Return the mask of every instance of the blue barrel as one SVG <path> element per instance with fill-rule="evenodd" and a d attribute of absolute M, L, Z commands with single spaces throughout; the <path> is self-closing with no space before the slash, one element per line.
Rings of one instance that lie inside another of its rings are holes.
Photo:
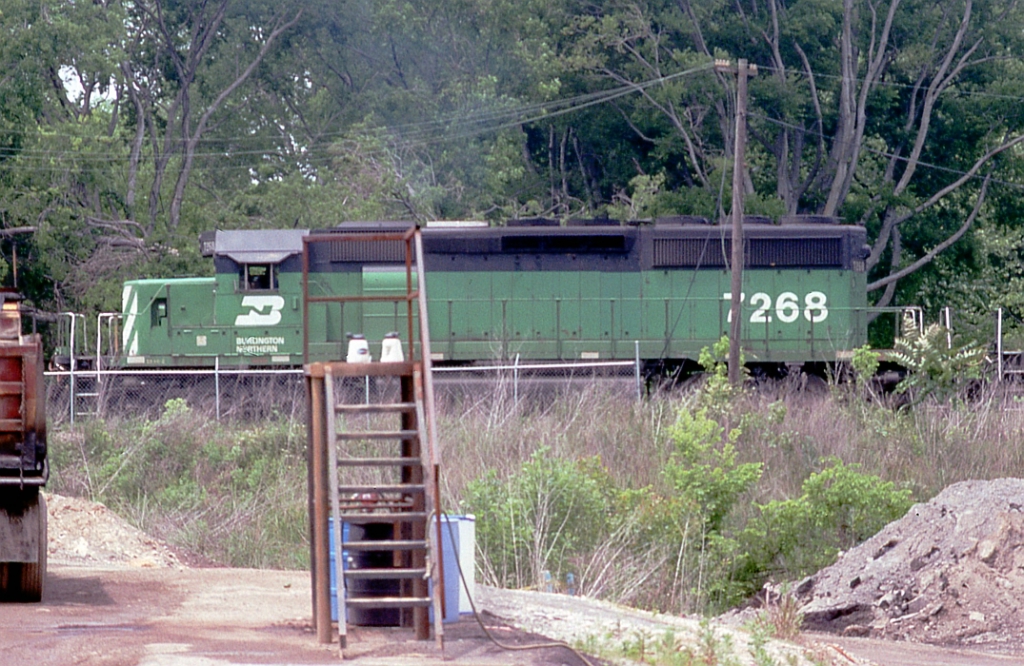
<path fill-rule="evenodd" d="M 400 596 L 400 581 L 393 579 L 359 579 L 349 581 L 346 590 L 346 599 Z M 349 608 L 347 612 L 347 623 L 358 626 L 399 626 L 401 609 L 391 608 L 379 609 Z M 373 551 L 352 551 L 342 550 L 343 569 L 376 568 L 394 568 L 394 556 L 391 550 Z M 383 541 L 393 539 L 393 523 L 372 523 L 361 525 L 343 523 L 342 532 L 343 542 L 356 541 Z M 329 518 L 330 586 L 332 622 L 338 620 L 336 562 L 333 520 Z"/>

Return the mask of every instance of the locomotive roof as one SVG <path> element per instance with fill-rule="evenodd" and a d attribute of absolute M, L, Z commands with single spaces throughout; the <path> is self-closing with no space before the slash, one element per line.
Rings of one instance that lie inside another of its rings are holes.
<path fill-rule="evenodd" d="M 306 229 L 287 229 L 283 230 L 220 230 L 216 232 L 214 253 L 218 256 L 226 256 L 240 264 L 279 263 L 290 256 L 301 254 L 303 249 L 303 238 L 310 232 Z"/>

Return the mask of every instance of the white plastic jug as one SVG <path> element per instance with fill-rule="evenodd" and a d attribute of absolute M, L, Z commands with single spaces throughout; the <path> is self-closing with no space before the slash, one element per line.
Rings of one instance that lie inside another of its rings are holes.
<path fill-rule="evenodd" d="M 349 339 L 346 362 L 351 363 L 367 363 L 372 361 L 368 344 L 365 338 L 362 334 L 352 334 Z"/>
<path fill-rule="evenodd" d="M 381 362 L 404 362 L 404 354 L 398 332 L 391 332 L 386 334 L 384 340 L 382 341 Z"/>

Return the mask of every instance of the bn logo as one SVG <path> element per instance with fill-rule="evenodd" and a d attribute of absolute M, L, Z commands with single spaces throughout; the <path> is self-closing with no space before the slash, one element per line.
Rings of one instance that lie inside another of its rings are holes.
<path fill-rule="evenodd" d="M 286 301 L 282 296 L 269 295 L 243 297 L 241 304 L 243 308 L 249 308 L 248 312 L 237 316 L 235 320 L 235 326 L 269 326 L 278 324 L 282 317 L 281 311 Z"/>

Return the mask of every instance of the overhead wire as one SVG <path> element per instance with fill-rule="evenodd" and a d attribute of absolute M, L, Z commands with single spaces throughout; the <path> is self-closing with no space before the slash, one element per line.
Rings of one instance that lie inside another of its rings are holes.
<path fill-rule="evenodd" d="M 521 124 L 559 115 L 609 101 L 617 97 L 711 68 L 710 63 L 691 69 L 637 83 L 561 99 L 489 109 L 468 114 L 454 111 L 431 120 L 398 124 L 368 129 L 369 133 L 383 135 L 400 133 L 410 137 L 428 135 L 434 128 L 445 129 L 453 123 L 487 122 L 494 120 L 503 121 L 507 118 L 516 118 L 527 113 L 541 113 L 537 117 L 518 120 L 511 125 Z M 1024 96 L 1013 95 L 966 89 L 950 86 L 940 94 L 989 98 L 1010 101 L 1024 101 Z M 201 137 L 198 143 L 213 143 L 262 141 L 266 138 L 250 134 L 226 137 Z M 913 84 L 880 79 L 873 84 L 879 87 L 904 88 L 915 88 Z M 841 75 L 812 71 L 814 78 L 843 79 Z M 344 137 L 347 133 L 340 131 L 319 134 L 319 138 Z M 59 138 L 80 138 L 79 134 L 55 132 L 50 135 Z M 9 128 L 4 133 L 29 135 L 34 131 Z M 232 155 L 259 154 L 263 150 L 240 151 L 232 150 Z M 779 72 L 779 68 L 769 65 L 759 65 L 759 69 L 771 72 Z M 34 151 L 40 155 L 61 154 L 61 151 Z M 803 70 L 791 69 L 790 72 L 806 76 Z M 862 77 L 853 77 L 853 81 L 862 83 L 867 80 Z M 209 156 L 221 156 L 222 151 L 203 154 Z M 33 151 L 21 151 L 22 155 L 33 154 Z M 571 107 L 555 112 L 561 106 Z M 511 98 L 496 98 L 512 102 Z"/>
<path fill-rule="evenodd" d="M 370 129 L 369 134 L 378 138 L 390 139 L 398 142 L 399 147 L 420 147 L 465 139 L 554 118 L 573 113 L 688 76 L 712 69 L 713 63 L 707 63 L 690 69 L 636 83 L 628 84 L 601 91 L 544 102 L 521 105 L 504 109 L 491 109 L 477 113 L 463 114 L 453 113 L 434 120 Z M 221 150 L 194 153 L 195 158 L 249 156 L 280 152 L 279 145 L 269 149 Z M 23 159 L 51 160 L 54 156 L 68 156 L 67 150 L 28 150 L 9 151 L 0 147 L 0 159 L 5 152 Z M 71 158 L 86 161 L 104 162 L 124 156 L 122 151 L 110 151 L 75 156 Z M 222 143 L 250 140 L 257 137 L 210 137 L 204 141 Z M 331 158 L 332 148 L 328 146 L 317 150 L 327 159 Z M 317 156 L 310 154 L 294 156 L 294 159 L 309 159 Z M 66 136 L 80 138 L 78 134 L 70 134 Z M 177 148 L 182 144 L 181 140 L 175 142 Z M 236 168 L 247 168 L 251 165 L 241 165 Z M 337 134 L 338 138 L 344 138 L 345 134 Z M 459 127 L 453 132 L 452 125 Z"/>
<path fill-rule="evenodd" d="M 368 129 L 367 135 L 387 143 L 387 147 L 378 150 L 362 148 L 359 154 L 365 157 L 384 155 L 396 150 L 412 149 L 473 138 L 573 113 L 713 68 L 713 64 L 707 64 L 641 82 L 560 99 L 468 113 L 452 112 L 431 120 Z M 260 149 L 227 149 L 196 152 L 193 157 L 201 160 L 261 156 L 269 158 L 262 162 L 235 164 L 203 164 L 203 171 L 228 172 L 252 172 L 277 166 L 284 168 L 325 166 L 343 154 L 336 143 L 314 148 L 303 148 L 293 141 L 297 148 L 293 154 L 282 151 L 280 143 Z M 0 147 L 0 161 L 6 156 L 18 158 L 20 163 L 0 163 L 8 171 L 49 172 L 56 168 L 51 164 L 32 164 L 32 162 L 51 162 L 58 156 L 73 162 L 103 164 L 124 158 L 123 151 L 107 151 L 72 155 L 62 150 L 11 150 Z M 772 124 L 802 131 L 816 137 L 829 138 L 827 134 L 754 112 L 748 112 L 750 116 Z M 1024 102 L 1024 97 L 948 88 L 942 94 L 967 95 Z M 231 137 L 210 137 L 199 139 L 203 145 L 269 140 L 265 137 L 247 135 Z M 966 171 L 919 160 L 917 166 L 958 175 L 966 175 Z M 864 151 L 890 159 L 908 161 L 906 157 L 865 145 Z M 878 86 L 913 88 L 911 84 L 878 80 Z M 992 178 L 992 183 L 1021 188 L 1023 184 Z M 840 79 L 840 75 L 812 71 L 814 77 Z M 336 137 L 345 141 L 346 133 L 324 133 L 320 137 Z M 81 137 L 76 134 L 54 133 L 55 137 Z M 775 66 L 758 66 L 765 71 L 780 71 Z M 803 71 L 794 69 L 795 73 L 806 76 Z M 864 82 L 865 78 L 855 77 L 855 81 Z M 16 134 L 20 130 L 6 130 Z"/>
<path fill-rule="evenodd" d="M 939 95 L 958 95 L 1006 100 L 1007 101 L 1024 101 L 1024 95 L 1009 95 L 976 90 L 966 90 L 960 87 L 948 86 Z M 873 84 L 878 87 L 899 88 L 912 89 L 918 87 L 914 84 L 881 79 L 877 79 Z M 827 79 L 844 80 L 844 75 L 825 73 L 817 71 L 812 71 L 813 76 L 818 79 Z M 780 68 L 770 65 L 758 65 L 758 69 L 773 72 L 779 72 Z M 806 70 L 791 68 L 784 71 L 806 76 Z M 847 79 L 860 83 L 865 83 L 868 79 L 864 77 L 850 77 Z"/>
<path fill-rule="evenodd" d="M 826 134 L 781 120 L 757 113 L 748 112 L 748 116 L 760 119 L 769 123 L 784 127 L 801 131 L 816 137 L 829 138 Z M 968 176 L 968 171 L 945 166 L 917 159 L 916 162 L 917 166 L 947 173 L 958 176 Z M 910 162 L 909 157 L 863 145 L 862 150 L 883 157 L 903 162 Z M 1024 184 L 989 177 L 991 182 L 1015 188 L 1024 188 Z M 983 174 L 976 174 L 971 178 L 978 179 L 984 179 L 988 177 Z"/>

